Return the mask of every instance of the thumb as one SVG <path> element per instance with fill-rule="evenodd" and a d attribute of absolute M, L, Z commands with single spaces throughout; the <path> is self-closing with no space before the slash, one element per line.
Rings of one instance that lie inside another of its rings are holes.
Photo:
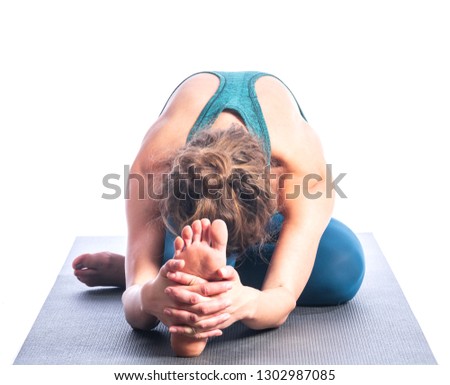
<path fill-rule="evenodd" d="M 236 270 L 231 266 L 225 266 L 217 271 L 217 275 L 219 280 L 233 280 L 238 277 L 238 274 Z"/>
<path fill-rule="evenodd" d="M 174 273 L 184 268 L 185 264 L 185 261 L 181 259 L 175 259 L 173 258 L 167 262 L 161 267 L 160 272 L 164 278 L 167 278 L 167 274 L 170 273 Z"/>

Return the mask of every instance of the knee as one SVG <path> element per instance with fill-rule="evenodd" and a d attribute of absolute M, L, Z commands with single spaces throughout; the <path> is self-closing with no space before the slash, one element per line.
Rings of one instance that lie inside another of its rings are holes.
<path fill-rule="evenodd" d="M 350 301 L 358 292 L 362 284 L 365 273 L 365 261 L 363 249 L 358 239 L 355 237 L 347 249 L 338 253 L 336 269 L 333 280 L 330 281 L 336 294 L 336 302 L 339 304 Z"/>
<path fill-rule="evenodd" d="M 363 249 L 359 240 L 353 232 L 346 226 L 333 218 L 323 235 L 319 245 L 315 264 L 309 280 L 302 295 L 299 300 L 299 304 L 303 304 L 316 306 L 337 305 L 347 302 L 355 296 L 362 284 L 365 272 L 365 261 Z"/>
<path fill-rule="evenodd" d="M 365 274 L 365 258 L 362 246 L 356 235 L 346 226 L 342 223 L 334 219 L 330 222 L 332 234 L 324 239 L 326 252 L 333 258 L 329 261 L 331 270 L 328 275 L 330 288 L 335 294 L 335 301 L 340 304 L 351 300 L 356 294 L 360 288 Z"/>

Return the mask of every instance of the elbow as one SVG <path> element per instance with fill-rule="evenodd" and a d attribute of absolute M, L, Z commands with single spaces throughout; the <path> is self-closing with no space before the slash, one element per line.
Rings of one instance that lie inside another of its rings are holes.
<path fill-rule="evenodd" d="M 270 296 L 264 301 L 260 303 L 259 309 L 258 307 L 249 315 L 240 320 L 241 322 L 251 329 L 256 330 L 273 329 L 278 328 L 286 322 L 290 314 L 296 308 L 296 300 L 294 295 L 290 291 L 283 287 L 279 287 L 276 289 L 269 289 L 260 293 Z M 272 307 L 269 310 L 268 306 Z M 275 306 L 269 306 L 275 304 Z"/>
<path fill-rule="evenodd" d="M 145 318 L 133 312 L 126 311 L 126 307 L 124 312 L 125 318 L 127 322 L 133 330 L 137 330 L 146 331 L 154 329 L 159 323 L 159 320 L 155 317 L 147 315 Z"/>
<path fill-rule="evenodd" d="M 286 313 L 279 318 L 274 324 L 273 328 L 278 328 L 282 326 L 287 320 L 292 311 L 295 309 L 296 305 L 296 300 L 292 297 L 287 305 L 287 309 Z"/>
<path fill-rule="evenodd" d="M 284 297 L 285 300 L 283 308 L 278 317 L 272 321 L 270 328 L 278 328 L 282 326 L 287 320 L 292 311 L 295 309 L 296 305 L 296 300 L 292 294 L 292 293 L 286 290 L 286 294 Z"/>
<path fill-rule="evenodd" d="M 273 328 L 275 329 L 281 327 L 287 320 L 289 316 L 289 314 L 285 316 L 281 318 L 281 319 L 274 323 Z"/>
<path fill-rule="evenodd" d="M 143 311 L 142 306 L 140 299 L 140 289 L 138 285 L 135 285 L 130 287 L 123 293 L 122 297 L 122 301 L 125 319 L 132 329 L 137 330 L 150 330 L 154 328 L 159 324 L 159 320 L 155 316 L 148 314 Z"/>

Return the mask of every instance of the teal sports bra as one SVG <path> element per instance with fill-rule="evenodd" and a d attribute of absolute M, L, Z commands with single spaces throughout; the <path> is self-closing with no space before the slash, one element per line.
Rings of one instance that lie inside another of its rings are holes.
<path fill-rule="evenodd" d="M 241 117 L 250 133 L 254 134 L 262 140 L 263 146 L 269 162 L 271 158 L 271 148 L 270 139 L 266 123 L 255 90 L 255 83 L 261 76 L 270 76 L 274 77 L 284 84 L 281 80 L 274 76 L 266 73 L 253 71 L 239 72 L 226 72 L 206 71 L 193 74 L 185 80 L 200 73 L 209 73 L 218 77 L 220 82 L 219 87 L 205 106 L 188 134 L 187 141 L 191 139 L 193 135 L 199 131 L 212 125 L 220 114 L 225 110 L 229 110 L 236 113 Z M 299 110 L 304 119 L 306 119 L 297 101 Z M 285 85 L 288 90 L 290 89 Z"/>

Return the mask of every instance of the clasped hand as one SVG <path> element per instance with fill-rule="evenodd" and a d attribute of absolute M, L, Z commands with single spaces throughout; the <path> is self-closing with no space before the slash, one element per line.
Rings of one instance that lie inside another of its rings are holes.
<path fill-rule="evenodd" d="M 181 271 L 185 265 L 183 260 L 171 259 L 162 266 L 157 277 L 152 281 L 144 285 L 142 293 L 143 310 L 152 314 L 168 327 L 171 333 L 194 335 L 198 338 L 207 338 L 222 335 L 222 330 L 238 320 L 236 316 L 236 299 L 242 286 L 238 274 L 234 268 L 227 266 L 217 271 L 217 280 L 209 281 Z"/>

